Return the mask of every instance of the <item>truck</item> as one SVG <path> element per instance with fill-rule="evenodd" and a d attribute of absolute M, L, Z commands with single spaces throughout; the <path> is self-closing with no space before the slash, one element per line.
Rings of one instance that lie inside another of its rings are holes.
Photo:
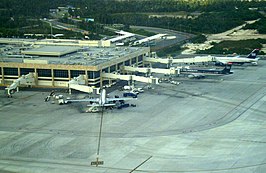
<path fill-rule="evenodd" d="M 99 111 L 98 107 L 94 106 L 91 106 L 87 111 L 86 109 L 87 114 L 89 112 L 90 113 L 94 113 L 99 112 Z"/>
<path fill-rule="evenodd" d="M 128 85 L 125 86 L 121 89 L 126 90 L 130 90 L 134 88 L 133 86 L 126 86 Z"/>
<path fill-rule="evenodd" d="M 133 86 L 125 86 L 121 89 L 124 90 L 129 90 L 135 92 L 141 93 L 145 91 L 141 88 L 136 88 Z"/>

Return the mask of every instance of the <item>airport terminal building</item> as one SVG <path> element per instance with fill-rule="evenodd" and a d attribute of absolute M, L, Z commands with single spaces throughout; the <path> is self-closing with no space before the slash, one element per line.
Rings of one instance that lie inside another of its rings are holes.
<path fill-rule="evenodd" d="M 120 67 L 134 65 L 138 66 L 142 65 L 144 56 L 149 56 L 150 48 L 146 47 L 113 47 L 110 43 L 103 41 L 88 41 L 66 40 L 45 40 L 40 41 L 38 40 L 0 39 L 0 63 L 0 85 L 5 86 L 9 85 L 16 79 L 23 75 L 29 74 L 30 72 L 35 73 L 35 82 L 37 87 L 67 87 L 68 83 L 71 79 L 80 75 L 85 75 L 87 84 L 89 86 L 99 87 L 100 85 L 111 84 L 112 80 L 100 78 L 102 73 L 113 73 L 120 72 Z"/>

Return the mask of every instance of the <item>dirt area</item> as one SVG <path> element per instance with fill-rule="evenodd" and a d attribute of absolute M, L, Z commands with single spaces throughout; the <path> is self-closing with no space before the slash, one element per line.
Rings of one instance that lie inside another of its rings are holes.
<path fill-rule="evenodd" d="M 247 24 L 251 24 L 257 21 L 258 20 L 255 20 L 251 21 L 247 21 L 246 24 L 241 25 L 230 30 L 226 31 L 222 33 L 216 34 L 207 35 L 207 41 L 201 44 L 199 44 L 187 43 L 182 47 L 186 49 L 181 53 L 184 54 L 192 54 L 196 53 L 197 50 L 204 50 L 209 49 L 214 46 L 210 44 L 214 42 L 217 43 L 218 43 L 222 41 L 229 40 L 241 40 L 256 39 L 260 38 L 262 39 L 266 39 L 266 34 L 258 34 L 257 30 L 243 30 L 242 28 Z M 262 46 L 265 47 L 262 49 L 266 49 L 266 45 Z"/>

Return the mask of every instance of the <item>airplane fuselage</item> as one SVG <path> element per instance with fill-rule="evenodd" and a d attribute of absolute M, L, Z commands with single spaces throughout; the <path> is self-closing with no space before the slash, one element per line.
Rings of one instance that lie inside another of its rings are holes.
<path fill-rule="evenodd" d="M 248 63 L 257 64 L 258 59 L 245 58 L 235 57 L 215 57 L 216 62 L 219 62 L 223 64 L 241 64 Z"/>

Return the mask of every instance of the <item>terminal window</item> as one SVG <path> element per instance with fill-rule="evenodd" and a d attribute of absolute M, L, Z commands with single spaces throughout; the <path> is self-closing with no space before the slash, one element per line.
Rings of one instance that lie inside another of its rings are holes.
<path fill-rule="evenodd" d="M 129 66 L 130 64 L 130 60 L 126 60 L 128 61 L 125 61 L 125 66 Z"/>
<path fill-rule="evenodd" d="M 4 75 L 11 75 L 18 76 L 18 69 L 16 68 L 10 68 L 6 67 L 5 69 L 4 67 Z"/>
<path fill-rule="evenodd" d="M 138 58 L 138 60 L 140 63 L 143 59 L 143 56 L 141 54 Z"/>
<path fill-rule="evenodd" d="M 80 75 L 85 75 L 85 71 L 81 70 L 72 70 L 70 71 L 71 77 L 71 78 L 76 77 L 78 77 Z"/>
<path fill-rule="evenodd" d="M 132 64 L 135 64 L 136 62 L 136 57 L 134 58 L 132 58 Z"/>
<path fill-rule="evenodd" d="M 106 68 L 102 70 L 103 72 L 108 73 L 108 68 Z"/>
<path fill-rule="evenodd" d="M 88 75 L 87 73 L 89 79 L 93 79 L 95 77 L 93 76 L 94 72 L 92 71 L 88 71 Z"/>
<path fill-rule="evenodd" d="M 96 71 L 95 73 L 94 71 L 94 78 L 99 78 L 100 76 L 100 71 Z"/>
<path fill-rule="evenodd" d="M 121 68 L 122 65 L 123 67 L 123 63 L 119 63 L 118 66 L 118 70 L 122 69 Z"/>
<path fill-rule="evenodd" d="M 34 69 L 32 68 L 21 68 L 20 71 L 21 76 L 22 75 L 26 75 L 30 73 L 30 72 L 34 72 Z"/>
<path fill-rule="evenodd" d="M 68 70 L 54 70 L 54 77 L 64 78 L 68 78 Z"/>
<path fill-rule="evenodd" d="M 52 77 L 51 70 L 52 69 L 37 69 L 38 76 L 43 77 Z"/>
<path fill-rule="evenodd" d="M 100 71 L 88 71 L 88 78 L 91 79 L 95 79 L 100 77 Z"/>
<path fill-rule="evenodd" d="M 116 65 L 114 65 L 110 67 L 110 72 L 114 72 L 116 69 Z"/>

